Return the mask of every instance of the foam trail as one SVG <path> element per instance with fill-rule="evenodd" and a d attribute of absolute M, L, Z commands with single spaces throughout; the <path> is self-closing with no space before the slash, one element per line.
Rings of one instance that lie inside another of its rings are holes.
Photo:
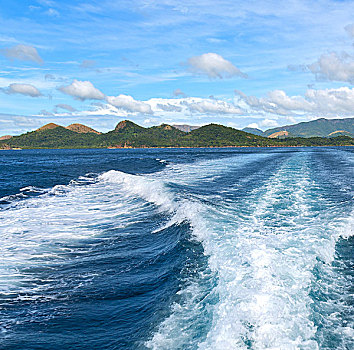
<path fill-rule="evenodd" d="M 325 332 L 337 334 L 342 350 L 350 343 L 351 323 L 344 327 L 334 314 L 348 306 L 338 304 L 328 297 L 327 306 L 314 307 L 313 291 L 332 288 L 331 293 L 335 296 L 348 287 L 345 280 L 337 284 L 339 273 L 332 265 L 336 260 L 336 243 L 342 238 L 349 238 L 353 231 L 353 211 L 331 204 L 321 183 L 316 182 L 312 168 L 311 153 L 293 152 L 279 161 L 274 155 L 247 155 L 180 165 L 171 165 L 159 173 L 141 176 L 111 170 L 93 179 L 89 185 L 85 185 L 85 178 L 66 186 L 56 186 L 38 197 L 19 202 L 0 213 L 0 228 L 4 233 L 0 238 L 0 253 L 4 258 L 4 263 L 0 269 L 0 292 L 7 298 L 15 297 L 36 300 L 58 297 L 44 292 L 51 281 L 36 281 L 31 274 L 25 273 L 28 267 L 40 268 L 53 266 L 69 259 L 72 243 L 94 241 L 103 234 L 102 227 L 128 225 L 134 220 L 144 219 L 143 213 L 156 211 L 167 219 L 155 233 L 184 222 L 189 223 L 193 237 L 203 245 L 207 263 L 181 281 L 181 288 L 171 306 L 170 315 L 163 320 L 146 345 L 150 349 L 315 349 L 326 348 L 324 336 L 319 330 L 318 318 Z M 254 174 L 223 187 L 217 203 L 208 200 L 215 194 L 193 195 L 193 190 L 209 186 L 215 181 L 219 183 L 241 168 L 248 167 L 257 162 L 260 166 L 258 171 L 265 180 L 242 197 L 232 197 L 236 186 L 244 185 Z M 89 253 L 90 245 L 82 244 L 75 253 Z M 268 163 L 277 165 L 265 171 Z M 343 179 L 338 177 L 339 186 Z"/>
<path fill-rule="evenodd" d="M 70 260 L 71 246 L 79 246 L 74 252 L 83 255 L 89 252 L 91 245 L 84 242 L 93 242 L 97 239 L 102 240 L 105 228 L 123 227 L 131 224 L 145 213 L 151 211 L 137 195 L 152 202 L 156 201 L 156 205 L 168 211 L 172 209 L 168 196 L 161 196 L 162 185 L 156 182 L 140 180 L 137 176 L 116 172 L 108 172 L 98 179 L 87 178 L 83 177 L 69 185 L 58 185 L 48 190 L 42 195 L 19 202 L 14 202 L 5 210 L 0 211 L 0 253 L 1 257 L 0 276 L 0 293 L 5 299 L 16 296 L 23 297 L 27 292 L 33 299 L 45 298 L 45 290 L 50 282 L 36 281 L 28 270 L 36 268 L 46 268 L 50 265 L 61 264 Z M 120 187 L 105 180 L 109 178 L 122 182 Z M 81 185 L 88 181 L 90 185 Z M 133 189 L 137 192 L 132 193 L 129 189 Z"/>
<path fill-rule="evenodd" d="M 144 199 L 161 207 L 165 210 L 169 211 L 173 210 L 173 201 L 171 197 L 165 189 L 163 182 L 156 180 L 146 178 L 142 176 L 133 175 L 125 173 L 119 171 L 111 170 L 99 176 L 99 180 L 114 183 L 118 183 L 124 186 L 124 190 L 139 196 Z"/>
<path fill-rule="evenodd" d="M 161 324 L 158 331 L 147 344 L 148 348 L 157 349 L 187 348 L 212 349 L 318 349 L 320 345 L 316 336 L 317 328 L 313 320 L 312 300 L 309 291 L 315 279 L 313 271 L 319 260 L 329 265 L 335 257 L 335 245 L 338 238 L 351 230 L 343 221 L 352 222 L 352 218 L 345 219 L 337 212 L 326 210 L 326 200 L 318 193 L 320 188 L 311 178 L 310 165 L 308 156 L 296 155 L 287 160 L 265 185 L 257 189 L 241 203 L 219 209 L 205 207 L 198 212 L 200 225 L 194 225 L 193 233 L 203 244 L 205 252 L 209 257 L 209 265 L 212 273 L 217 273 L 218 283 L 209 294 L 214 301 L 212 326 L 203 341 L 201 337 L 196 341 L 193 332 L 180 332 L 181 328 L 189 330 L 201 310 L 206 309 L 206 305 L 200 302 L 194 304 L 189 301 L 173 305 L 172 315 Z M 192 284 L 196 297 L 202 293 L 203 279 L 198 287 Z M 189 293 L 189 286 L 182 293 Z"/>
<path fill-rule="evenodd" d="M 160 179 L 178 184 L 186 184 L 191 185 L 194 183 L 202 181 L 211 181 L 219 177 L 224 174 L 237 168 L 247 167 L 248 164 L 258 161 L 266 161 L 275 156 L 267 153 L 261 153 L 257 154 L 238 154 L 225 158 L 199 161 L 189 164 L 169 164 L 166 169 L 155 175 Z"/>

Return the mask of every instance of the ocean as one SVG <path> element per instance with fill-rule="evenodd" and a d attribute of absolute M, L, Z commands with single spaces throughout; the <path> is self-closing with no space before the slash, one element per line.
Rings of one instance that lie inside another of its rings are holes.
<path fill-rule="evenodd" d="M 137 149 L 31 150 L 0 152 L 0 350 L 111 349 L 202 350 L 255 349 L 354 349 L 353 278 L 354 217 L 353 206 L 354 182 L 354 149 L 349 147 L 313 148 Z"/>

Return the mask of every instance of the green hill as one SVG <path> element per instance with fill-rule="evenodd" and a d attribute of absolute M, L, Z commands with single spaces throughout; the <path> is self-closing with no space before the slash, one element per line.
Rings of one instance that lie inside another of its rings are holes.
<path fill-rule="evenodd" d="M 346 136 L 348 136 L 354 138 L 354 134 L 347 131 L 342 130 L 338 130 L 333 132 L 326 136 L 329 137 Z"/>
<path fill-rule="evenodd" d="M 296 137 L 281 139 L 273 139 L 252 134 L 221 125 L 211 124 L 204 126 L 187 133 L 167 124 L 146 128 L 140 126 L 130 121 L 126 120 L 118 123 L 115 129 L 107 133 L 97 134 L 92 132 L 84 133 L 76 132 L 55 124 L 5 140 L 0 141 L 0 149 L 19 148 L 27 149 L 34 148 L 119 148 L 133 147 L 135 148 L 154 147 L 221 147 L 254 146 L 260 147 L 275 146 L 307 146 L 330 145 L 354 145 L 354 139 L 348 136 L 336 136 L 335 134 L 330 138 L 313 137 L 309 138 L 302 138 Z"/>
<path fill-rule="evenodd" d="M 70 125 L 66 127 L 66 129 L 79 133 L 92 133 L 99 134 L 101 133 L 85 125 L 77 123 L 73 123 L 75 124 L 70 124 Z"/>
<path fill-rule="evenodd" d="M 264 134 L 265 133 L 261 130 L 256 128 L 245 127 L 247 128 L 243 128 L 242 131 L 253 134 L 259 136 L 263 136 Z"/>
<path fill-rule="evenodd" d="M 148 128 L 142 127 L 130 121 L 123 121 L 118 124 L 114 130 L 102 135 L 102 140 L 104 140 L 105 145 L 109 147 L 172 147 L 178 139 L 185 135 L 185 133 L 169 125 L 165 124 Z"/>
<path fill-rule="evenodd" d="M 89 147 L 92 145 L 101 146 L 99 137 L 100 135 L 92 133 L 78 133 L 67 129 L 61 126 L 56 126 L 58 127 L 33 131 L 19 136 L 15 136 L 8 140 L 0 142 L 0 144 L 7 144 L 11 147 L 30 148 L 84 148 Z"/>
<path fill-rule="evenodd" d="M 292 137 L 330 137 L 332 133 L 339 131 L 349 136 L 354 134 L 354 118 L 334 119 L 329 119 L 322 118 L 307 122 L 302 122 L 297 124 L 284 126 L 267 130 L 264 132 L 263 136 L 269 136 L 277 132 L 283 131 L 287 131 Z"/>
<path fill-rule="evenodd" d="M 192 146 L 201 147 L 210 146 L 214 147 L 233 146 L 261 146 L 274 145 L 276 142 L 267 139 L 263 137 L 251 134 L 235 129 L 221 125 L 215 124 L 210 124 L 192 131 L 184 136 L 180 141 L 183 146 Z"/>

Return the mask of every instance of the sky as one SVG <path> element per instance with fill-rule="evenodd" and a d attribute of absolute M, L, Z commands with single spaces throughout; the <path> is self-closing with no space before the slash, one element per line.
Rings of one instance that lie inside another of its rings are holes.
<path fill-rule="evenodd" d="M 199 125 L 217 123 L 241 129 L 248 126 L 264 129 L 320 118 L 354 118 L 354 1 L 312 0 L 264 1 L 210 0 L 88 0 L 84 1 L 66 0 L 0 0 L 0 135 L 14 135 L 33 130 L 49 122 L 66 126 L 72 123 L 82 123 L 103 132 L 112 130 L 119 121 L 128 119 L 146 127 L 163 123 Z"/>

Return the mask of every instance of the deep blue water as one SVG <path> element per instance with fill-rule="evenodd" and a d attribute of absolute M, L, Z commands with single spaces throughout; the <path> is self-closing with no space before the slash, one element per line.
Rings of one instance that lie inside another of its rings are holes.
<path fill-rule="evenodd" d="M 342 148 L 282 148 L 111 150 L 39 150 L 2 151 L 0 157 L 0 349 L 14 350 L 53 349 L 348 349 L 354 348 L 353 279 L 354 216 L 353 207 L 354 181 L 354 149 Z"/>

